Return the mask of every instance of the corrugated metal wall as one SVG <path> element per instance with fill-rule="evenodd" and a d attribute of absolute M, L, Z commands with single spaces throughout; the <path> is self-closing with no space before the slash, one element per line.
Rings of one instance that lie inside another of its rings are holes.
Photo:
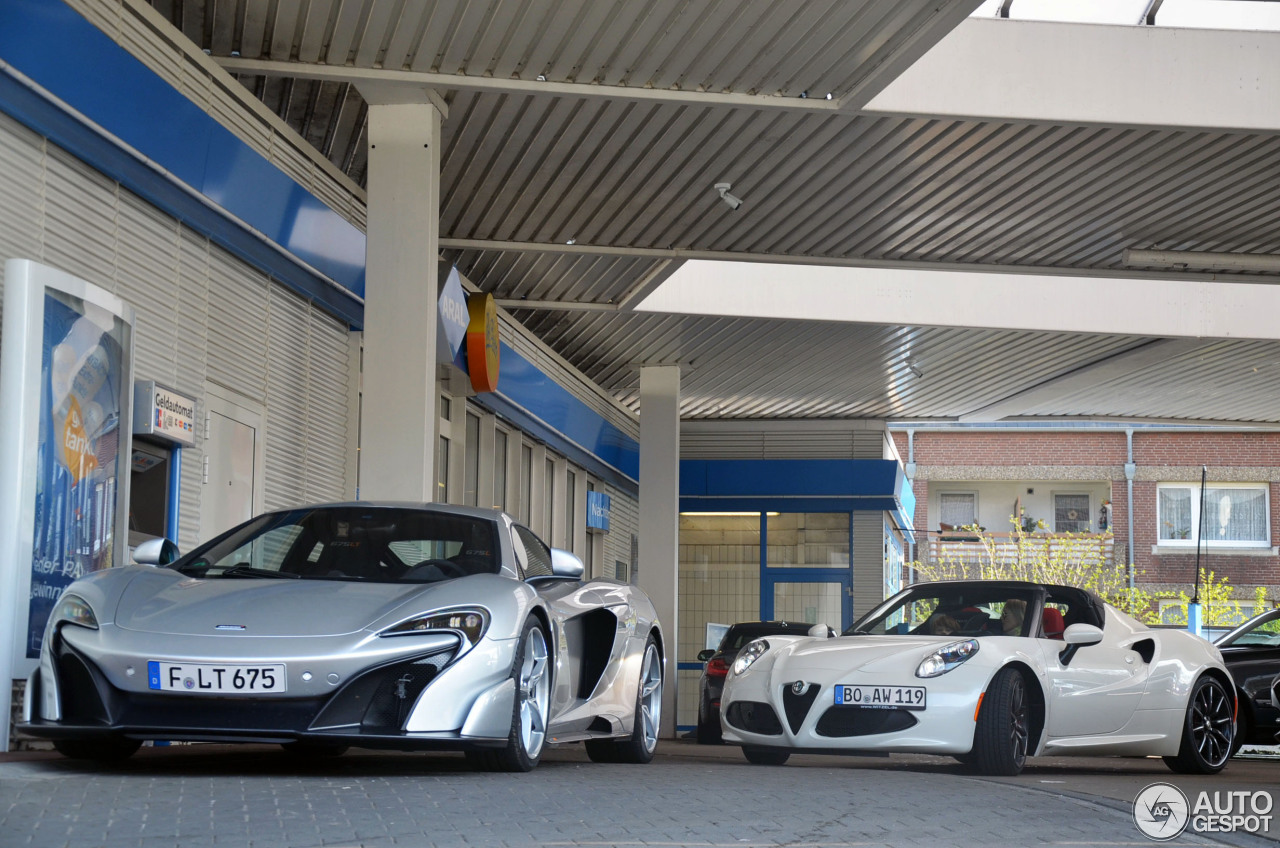
<path fill-rule="evenodd" d="M 202 387 L 207 379 L 264 404 L 266 411 L 265 507 L 348 497 L 354 484 L 346 479 L 349 438 L 349 346 L 346 326 L 172 219 L 8 117 L 0 113 L 0 259 L 29 258 L 71 273 L 116 294 L 136 309 L 135 378 L 155 380 L 198 399 L 197 422 L 203 421 Z M 197 446 L 183 453 L 179 545 L 186 550 L 196 541 L 201 493 L 201 434 L 197 432 Z"/>
<path fill-rule="evenodd" d="M 638 533 L 639 521 L 639 505 L 637 500 L 612 486 L 605 486 L 604 490 L 609 496 L 611 500 L 610 532 L 605 536 L 604 551 L 603 573 L 610 574 L 618 561 L 628 563 L 628 574 L 632 565 L 631 540 Z"/>
<path fill-rule="evenodd" d="M 885 459 L 886 439 L 883 422 L 873 421 L 769 421 L 751 420 L 697 421 L 681 422 L 681 459 Z"/>

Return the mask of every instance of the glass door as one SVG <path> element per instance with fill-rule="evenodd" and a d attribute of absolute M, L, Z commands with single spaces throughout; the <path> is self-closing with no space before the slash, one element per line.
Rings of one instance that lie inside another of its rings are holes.
<path fill-rule="evenodd" d="M 852 575 L 850 553 L 852 546 L 852 513 L 770 513 L 765 518 L 765 550 L 762 565 L 761 618 L 826 624 L 839 632 L 852 623 Z"/>

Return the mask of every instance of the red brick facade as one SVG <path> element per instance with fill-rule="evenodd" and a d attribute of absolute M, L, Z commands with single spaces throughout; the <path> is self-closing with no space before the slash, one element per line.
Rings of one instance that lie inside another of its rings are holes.
<path fill-rule="evenodd" d="M 1133 435 L 1134 487 L 1134 559 L 1141 583 L 1167 585 L 1188 583 L 1194 579 L 1195 549 L 1171 552 L 1167 545 L 1157 551 L 1157 486 L 1164 482 L 1199 483 L 1201 466 L 1207 466 L 1209 483 L 1255 483 L 1269 486 L 1270 546 L 1233 555 L 1211 545 L 1201 551 L 1201 565 L 1226 578 L 1240 591 L 1266 585 L 1270 598 L 1280 597 L 1280 558 L 1274 551 L 1280 543 L 1280 433 L 1255 433 L 1151 431 L 1136 429 Z M 1087 480 L 1110 483 L 1111 519 L 1116 561 L 1128 561 L 1129 521 L 1124 467 L 1128 457 L 1124 430 L 971 431 L 955 430 L 916 430 L 910 453 L 918 472 L 913 484 L 916 500 L 915 527 L 919 530 L 937 530 L 928 513 L 930 486 L 958 480 L 1011 480 L 1022 474 L 1029 480 Z M 908 433 L 897 430 L 892 434 L 900 456 L 909 459 Z"/>

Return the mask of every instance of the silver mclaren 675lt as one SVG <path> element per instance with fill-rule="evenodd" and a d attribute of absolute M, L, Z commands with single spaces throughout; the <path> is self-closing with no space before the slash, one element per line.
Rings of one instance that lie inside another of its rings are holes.
<path fill-rule="evenodd" d="M 111 568 L 90 574 L 67 587 L 49 621 L 38 667 L 28 682 L 22 730 L 50 740 L 66 756 L 102 760 L 128 757 L 146 740 L 278 743 L 299 754 L 333 754 L 352 746 L 400 750 L 461 749 L 476 766 L 490 770 L 529 771 L 549 744 L 582 741 L 596 761 L 649 762 L 656 746 L 664 680 L 664 642 L 653 604 L 639 589 L 613 580 L 585 580 L 581 560 L 548 546 L 504 512 L 452 506 L 357 502 L 284 510 L 255 517 L 167 565 L 146 545 L 134 557 L 153 564 Z"/>
<path fill-rule="evenodd" d="M 1027 582 L 975 581 L 917 584 L 892 597 L 858 621 L 841 636 L 829 638 L 825 624 L 812 628 L 809 635 L 766 636 L 742 647 L 730 667 L 721 698 L 723 739 L 741 745 L 749 762 L 781 765 L 792 751 L 828 753 L 909 752 L 950 755 L 986 774 L 1018 775 L 1028 757 L 1075 755 L 1161 756 L 1174 771 L 1207 774 L 1221 770 L 1232 753 L 1237 693 L 1217 646 L 1185 631 L 1149 628 L 1089 592 L 1076 588 Z"/>

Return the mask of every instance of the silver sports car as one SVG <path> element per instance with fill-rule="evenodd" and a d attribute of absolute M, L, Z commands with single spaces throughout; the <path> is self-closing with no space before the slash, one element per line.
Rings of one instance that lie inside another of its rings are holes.
<path fill-rule="evenodd" d="M 475 765 L 491 770 L 528 771 L 536 765 L 546 744 L 583 741 L 593 761 L 649 762 L 657 742 L 664 675 L 663 637 L 653 604 L 635 587 L 610 580 L 583 580 L 583 563 L 570 553 L 553 549 L 500 511 L 435 505 L 360 503 L 304 507 L 265 514 L 229 531 L 168 565 L 111 567 L 69 585 L 50 619 L 38 667 L 28 682 L 22 728 L 71 757 L 107 760 L 128 757 L 145 739 L 279 743 L 298 754 L 334 754 L 348 747 L 463 750 Z M 134 558 L 155 562 L 160 556 L 140 548 Z"/>
<path fill-rule="evenodd" d="M 1185 631 L 1151 629 L 1083 589 L 1023 582 L 976 581 L 917 584 L 884 602 L 839 637 L 827 638 L 825 625 L 816 626 L 808 636 L 768 636 L 745 645 L 731 665 L 721 700 L 724 740 L 741 745 L 749 762 L 781 765 L 794 749 L 815 752 L 912 752 L 948 754 L 988 774 L 1018 775 L 1029 755 L 1161 755 L 1174 771 L 1205 774 L 1220 771 L 1232 753 L 1236 692 L 1217 647 Z"/>

